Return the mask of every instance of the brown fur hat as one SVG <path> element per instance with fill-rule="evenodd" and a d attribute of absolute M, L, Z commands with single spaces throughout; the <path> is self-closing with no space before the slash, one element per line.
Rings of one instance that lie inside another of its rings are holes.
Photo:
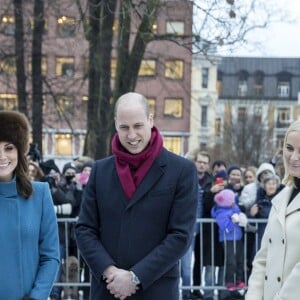
<path fill-rule="evenodd" d="M 11 143 L 15 145 L 21 154 L 22 153 L 27 154 L 29 147 L 29 123 L 25 115 L 19 112 L 15 111 L 9 111 L 5 110 L 0 112 L 0 141 L 3 141 Z"/>

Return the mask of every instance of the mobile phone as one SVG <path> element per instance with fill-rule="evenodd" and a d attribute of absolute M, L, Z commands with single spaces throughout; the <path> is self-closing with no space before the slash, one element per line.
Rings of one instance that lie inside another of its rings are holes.
<path fill-rule="evenodd" d="M 221 177 L 217 177 L 215 181 L 216 184 L 222 184 L 223 182 L 223 178 Z"/>

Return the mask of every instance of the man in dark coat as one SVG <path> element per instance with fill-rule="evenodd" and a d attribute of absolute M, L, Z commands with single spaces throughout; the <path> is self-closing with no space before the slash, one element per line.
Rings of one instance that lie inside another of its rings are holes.
<path fill-rule="evenodd" d="M 87 187 L 76 229 L 78 246 L 92 273 L 92 278 L 90 300 L 97 300 L 123 299 L 148 300 L 159 299 L 170 300 L 179 300 L 179 269 L 178 262 L 190 245 L 196 218 L 197 196 L 198 187 L 197 178 L 197 172 L 194 163 L 172 153 L 163 148 L 162 138 L 158 130 L 153 124 L 153 117 L 149 112 L 147 98 L 137 93 L 127 93 L 118 99 L 115 109 L 115 124 L 117 132 L 112 140 L 112 150 L 114 155 L 97 161 L 92 171 Z"/>

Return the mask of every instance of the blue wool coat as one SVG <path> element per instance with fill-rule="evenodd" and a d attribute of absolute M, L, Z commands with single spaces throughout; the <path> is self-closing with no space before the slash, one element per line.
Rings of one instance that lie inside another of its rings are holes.
<path fill-rule="evenodd" d="M 33 182 L 33 194 L 29 199 L 25 199 L 17 194 L 15 179 L 12 182 L 0 182 L 0 300 L 20 300 L 25 294 L 37 300 L 46 300 L 51 290 L 59 264 L 59 249 L 57 223 L 49 188 L 48 183 Z"/>
<path fill-rule="evenodd" d="M 114 157 L 109 157 L 96 162 L 89 179 L 76 228 L 77 241 L 81 252 L 92 272 L 92 282 L 90 300 L 111 300 L 116 299 L 108 291 L 102 277 L 104 270 L 110 265 L 133 271 L 141 281 L 142 288 L 127 300 L 179 300 L 178 290 L 179 276 L 178 262 L 190 245 L 193 234 L 196 217 L 198 186 L 197 172 L 194 163 L 184 158 L 178 156 L 164 149 L 156 159 L 131 199 L 127 199 L 120 182 L 116 169 Z"/>
<path fill-rule="evenodd" d="M 223 207 L 216 205 L 212 208 L 211 213 L 212 218 L 216 219 L 217 225 L 218 225 L 219 237 L 219 242 L 228 241 L 241 240 L 242 238 L 242 230 L 240 226 L 236 223 L 232 222 L 231 217 L 234 213 L 239 213 L 241 212 L 238 206 L 236 204 L 232 207 Z"/>

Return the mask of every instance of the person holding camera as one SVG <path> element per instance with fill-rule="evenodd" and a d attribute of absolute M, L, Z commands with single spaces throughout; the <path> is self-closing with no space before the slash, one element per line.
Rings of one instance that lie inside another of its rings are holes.
<path fill-rule="evenodd" d="M 45 174 L 44 181 L 48 182 L 53 200 L 54 207 L 56 215 L 58 219 L 65 218 L 69 218 L 74 217 L 78 206 L 78 202 L 75 196 L 75 168 L 67 167 L 69 166 L 65 164 L 62 175 L 58 167 L 53 159 L 50 159 L 46 161 L 41 163 L 41 167 Z M 66 222 L 58 221 L 59 238 L 60 250 L 60 255 L 61 261 L 65 260 L 68 255 L 69 257 L 69 249 L 67 249 L 67 243 L 70 248 L 71 240 L 71 228 Z M 62 286 L 53 286 L 50 296 L 53 300 L 61 298 Z M 62 268 L 61 264 L 56 278 L 56 282 L 61 282 Z M 65 226 L 67 226 L 67 236 L 65 235 L 66 231 Z"/>

